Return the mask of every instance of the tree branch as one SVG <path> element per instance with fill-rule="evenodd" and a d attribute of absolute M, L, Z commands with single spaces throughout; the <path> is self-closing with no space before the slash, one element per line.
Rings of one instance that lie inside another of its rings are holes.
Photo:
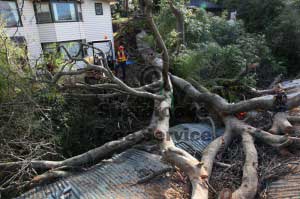
<path fill-rule="evenodd" d="M 91 150 L 87 152 L 67 159 L 60 161 L 56 161 L 34 160 L 30 161 L 29 164 L 32 168 L 37 169 L 53 169 L 59 167 L 65 166 L 72 167 L 88 165 L 98 161 L 112 153 L 118 150 L 124 149 L 129 147 L 143 140 L 147 135 L 151 135 L 155 124 L 151 123 L 148 128 L 141 130 L 114 141 L 109 142 L 97 148 Z M 14 162 L 0 163 L 0 169 L 3 170 L 9 168 L 19 167 L 23 165 L 29 163 L 26 161 L 22 161 L 18 162 Z"/>
<path fill-rule="evenodd" d="M 193 99 L 196 101 L 203 102 L 211 106 L 217 111 L 222 114 L 228 115 L 237 113 L 260 109 L 263 110 L 273 110 L 274 106 L 274 95 L 269 95 L 250 99 L 245 101 L 241 101 L 237 103 L 233 104 L 228 103 L 225 99 L 216 94 L 210 93 L 201 93 L 196 89 L 187 81 L 174 75 L 171 75 L 172 82 L 178 87 L 186 93 Z M 296 107 L 300 105 L 300 92 L 293 93 L 288 95 L 288 99 L 287 106 L 289 109 Z"/>
<path fill-rule="evenodd" d="M 183 12 L 180 9 L 180 8 L 175 7 L 174 2 L 171 0 L 168 1 L 170 6 L 171 10 L 173 13 L 176 19 L 176 31 L 178 35 L 177 36 L 177 52 L 179 52 L 180 47 L 183 43 L 185 46 L 185 31 L 184 16 Z"/>
<path fill-rule="evenodd" d="M 152 0 L 144 0 L 145 2 L 145 13 L 147 17 L 147 19 L 153 32 L 155 37 L 158 44 L 158 47 L 162 50 L 163 54 L 163 59 L 162 74 L 163 78 L 164 88 L 166 91 L 170 91 L 171 87 L 170 86 L 169 77 L 168 72 L 169 74 L 169 56 L 168 51 L 160 33 L 153 19 L 152 10 L 153 4 Z"/>
<path fill-rule="evenodd" d="M 255 197 L 257 191 L 258 183 L 257 169 L 258 163 L 258 157 L 256 149 L 254 144 L 253 137 L 248 134 L 246 131 L 242 132 L 242 142 L 244 150 L 245 156 L 246 156 L 244 165 L 243 170 L 243 174 L 242 183 L 240 187 L 232 194 L 232 198 L 246 199 L 250 199 Z"/>
<path fill-rule="evenodd" d="M 105 57 L 104 56 L 104 67 L 99 65 L 96 65 L 88 63 L 85 59 L 72 57 L 65 47 L 61 45 L 60 49 L 61 47 L 65 52 L 70 60 L 75 61 L 81 61 L 85 63 L 86 67 L 83 69 L 79 71 L 71 71 L 67 72 L 61 71 L 59 72 L 53 77 L 52 82 L 54 85 L 62 76 L 71 75 L 77 75 L 82 74 L 90 70 L 94 70 L 105 73 L 111 80 L 113 82 L 118 85 L 121 89 L 131 95 L 132 95 L 149 98 L 153 99 L 162 100 L 164 99 L 164 97 L 160 95 L 153 94 L 149 92 L 144 91 L 140 91 L 130 87 L 123 82 L 115 76 L 114 76 L 107 65 Z M 105 56 L 105 53 L 104 53 L 99 49 L 104 55 Z"/>

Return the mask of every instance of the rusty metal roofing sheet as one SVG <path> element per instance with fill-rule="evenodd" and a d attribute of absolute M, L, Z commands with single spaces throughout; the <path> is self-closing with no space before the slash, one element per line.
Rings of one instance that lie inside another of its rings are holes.
<path fill-rule="evenodd" d="M 203 123 L 199 124 L 200 123 L 191 124 L 193 123 L 189 123 L 187 124 L 181 124 L 170 128 L 170 134 L 176 146 L 181 148 L 185 150 L 191 154 L 197 154 L 195 153 L 201 154 L 208 144 L 213 140 L 212 133 L 212 127 L 208 125 Z M 216 137 L 220 136 L 224 133 L 224 129 L 216 129 Z"/>
<path fill-rule="evenodd" d="M 267 192 L 268 199 L 300 199 L 300 172 L 298 172 L 286 176 L 279 180 L 271 183 L 268 187 Z"/>
<path fill-rule="evenodd" d="M 115 156 L 108 161 L 104 161 L 97 165 L 91 168 L 87 171 L 78 173 L 73 175 L 59 180 L 53 183 L 46 185 L 37 187 L 18 197 L 18 199 L 25 199 L 29 198 L 40 199 L 59 199 L 61 194 L 67 192 L 67 198 L 72 199 L 121 199 L 160 198 L 153 193 L 153 189 L 149 183 L 136 184 L 137 181 L 155 172 L 166 169 L 171 167 L 160 161 L 160 156 L 152 154 L 136 149 L 130 149 Z M 160 182 L 156 182 L 156 185 L 160 186 Z M 152 190 L 152 193 L 147 192 Z"/>

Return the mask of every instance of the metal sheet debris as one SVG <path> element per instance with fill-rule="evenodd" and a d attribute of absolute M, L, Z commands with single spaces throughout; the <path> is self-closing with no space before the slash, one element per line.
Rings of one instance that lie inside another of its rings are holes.
<path fill-rule="evenodd" d="M 286 176 L 281 179 L 271 183 L 270 184 L 267 189 L 267 198 L 270 199 L 300 199 L 300 172 L 299 172 L 300 167 L 298 164 L 297 170 L 298 172 L 293 173 Z"/>
<path fill-rule="evenodd" d="M 170 134 L 176 146 L 181 148 L 193 155 L 200 155 L 209 143 L 213 140 L 212 133 L 212 128 L 210 125 L 202 123 L 190 123 L 186 124 L 181 124 L 170 128 Z M 221 136 L 224 132 L 224 129 L 218 128 L 220 129 L 216 129 L 216 135 L 217 137 Z"/>
<path fill-rule="evenodd" d="M 133 199 L 138 199 L 143 198 L 147 199 L 166 198 L 162 195 L 168 189 L 170 184 L 167 178 L 161 178 L 145 183 L 137 184 L 138 181 L 154 173 L 158 173 L 163 170 L 172 168 L 160 160 L 161 156 L 153 154 L 137 149 L 129 149 L 120 154 L 116 155 L 111 160 L 103 161 L 84 172 L 76 173 L 68 177 L 60 179 L 53 183 L 47 185 L 39 186 L 21 195 L 16 199 L 58 199 L 62 198 L 75 199 L 94 199 Z M 176 145 L 186 150 L 192 154 L 201 153 L 212 140 L 212 129 L 208 124 L 181 124 L 170 128 L 170 133 Z M 223 135 L 224 129 L 216 129 L 216 136 Z"/>
<path fill-rule="evenodd" d="M 152 174 L 171 167 L 165 164 L 160 161 L 160 156 L 152 154 L 136 149 L 129 149 L 122 153 L 115 156 L 108 161 L 103 161 L 99 164 L 92 167 L 87 171 L 76 174 L 47 185 L 37 187 L 21 195 L 18 199 L 58 199 L 62 198 L 75 199 L 122 199 L 138 199 L 143 198 L 147 199 L 156 198 L 163 198 L 158 191 L 153 191 L 164 187 L 164 179 L 156 181 L 152 181 L 149 183 L 143 183 L 137 184 L 138 181 Z"/>
<path fill-rule="evenodd" d="M 281 83 L 283 87 L 287 89 L 288 88 L 296 87 L 300 87 L 300 79 L 295 79 L 297 80 L 293 80 L 285 81 Z"/>

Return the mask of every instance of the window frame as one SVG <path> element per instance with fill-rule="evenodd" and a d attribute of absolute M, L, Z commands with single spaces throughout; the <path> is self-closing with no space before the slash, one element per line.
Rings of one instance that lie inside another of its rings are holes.
<path fill-rule="evenodd" d="M 13 2 L 15 3 L 18 16 L 18 18 L 17 25 L 15 26 L 7 26 L 7 25 L 3 28 L 14 28 L 23 27 L 23 25 L 20 12 L 19 6 L 17 0 L 3 0 L 3 2 Z"/>
<path fill-rule="evenodd" d="M 43 2 L 47 2 L 49 7 L 49 11 L 51 16 L 51 22 L 39 22 L 38 18 L 37 7 L 36 7 L 39 2 L 34 2 L 34 9 L 36 21 L 37 24 L 41 24 L 56 23 L 66 23 L 79 22 L 83 22 L 83 17 L 81 17 L 79 16 L 79 12 L 78 8 L 79 6 L 81 10 L 81 14 L 82 16 L 81 2 L 79 2 L 75 0 L 69 0 L 71 1 L 65 0 L 62 1 L 58 0 L 50 0 L 48 1 L 40 1 Z M 63 21 L 55 20 L 55 16 L 53 7 L 53 3 L 70 3 L 74 5 L 75 10 L 76 20 L 68 21 Z"/>
<path fill-rule="evenodd" d="M 50 10 L 52 17 L 53 23 L 64 23 L 75 22 L 79 22 L 79 14 L 78 9 L 77 5 L 78 6 L 76 1 L 50 1 L 50 5 L 51 9 Z M 75 20 L 65 21 L 55 20 L 55 15 L 54 10 L 53 6 L 54 7 L 53 3 L 64 3 L 73 4 L 75 9 L 75 18 L 76 18 Z"/>
<path fill-rule="evenodd" d="M 74 42 L 83 43 L 86 41 L 83 39 L 80 39 L 76 40 L 70 40 L 66 41 L 52 42 L 47 42 L 41 43 L 41 48 L 42 46 L 43 55 L 45 52 L 45 45 L 50 44 L 55 44 L 55 48 L 57 49 L 55 49 L 57 53 L 62 53 L 61 47 L 60 49 L 59 47 L 61 43 L 69 43 Z M 85 56 L 85 52 L 83 47 L 81 44 L 80 50 L 76 57 L 80 56 L 79 55 L 83 58 Z"/>
<path fill-rule="evenodd" d="M 95 8 L 95 15 L 98 16 L 103 16 L 104 14 L 103 8 L 103 4 L 99 2 L 95 2 L 94 4 Z M 101 5 L 101 14 L 97 14 L 97 11 L 96 7 L 97 9 L 97 5 Z"/>
<path fill-rule="evenodd" d="M 52 10 L 51 6 L 51 2 L 49 1 L 43 1 L 39 2 L 34 2 L 33 4 L 35 16 L 36 22 L 36 24 L 41 24 L 54 23 L 52 12 L 51 10 Z M 51 22 L 39 22 L 39 19 L 37 9 L 37 4 L 38 4 L 41 3 L 47 3 L 49 7 L 49 11 L 51 20 Z"/>

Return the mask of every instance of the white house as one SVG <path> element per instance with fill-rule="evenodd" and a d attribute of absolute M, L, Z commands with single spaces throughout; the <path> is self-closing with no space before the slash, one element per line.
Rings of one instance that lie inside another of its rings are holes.
<path fill-rule="evenodd" d="M 40 58 L 42 53 L 55 50 L 58 45 L 65 45 L 73 55 L 83 56 L 83 54 L 92 54 L 89 52 L 79 51 L 80 46 L 78 42 L 84 42 L 92 44 L 96 47 L 100 48 L 106 52 L 113 48 L 113 37 L 112 22 L 110 6 L 110 0 L 38 0 L 0 0 L 0 14 L 2 18 L 6 22 L 6 26 L 5 30 L 12 39 L 18 42 L 25 42 L 28 50 L 28 56 L 29 60 L 34 61 Z M 112 49 L 112 55 L 114 54 Z"/>

